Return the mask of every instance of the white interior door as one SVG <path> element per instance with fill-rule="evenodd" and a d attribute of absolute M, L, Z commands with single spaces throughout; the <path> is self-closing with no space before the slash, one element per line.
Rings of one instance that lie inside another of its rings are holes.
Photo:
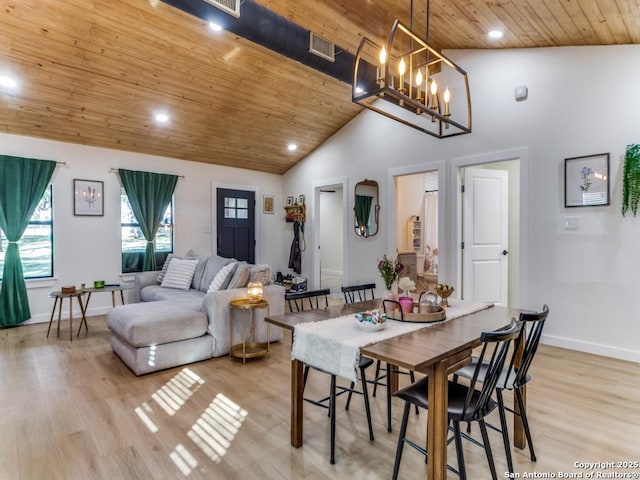
<path fill-rule="evenodd" d="M 463 299 L 475 301 L 491 301 L 506 307 L 508 300 L 508 171 L 468 167 L 464 169 L 463 222 Z"/>

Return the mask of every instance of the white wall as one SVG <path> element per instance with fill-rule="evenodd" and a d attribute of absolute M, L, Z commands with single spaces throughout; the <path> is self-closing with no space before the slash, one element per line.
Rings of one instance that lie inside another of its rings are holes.
<path fill-rule="evenodd" d="M 212 184 L 226 184 L 247 187 L 256 191 L 257 246 L 256 251 L 256 263 L 269 263 L 275 271 L 284 269 L 286 252 L 283 241 L 284 222 L 279 205 L 284 205 L 281 176 L 160 157 L 5 134 L 0 134 L 0 154 L 67 162 L 57 167 L 52 180 L 54 191 L 54 280 L 40 281 L 28 281 L 28 292 L 32 319 L 26 323 L 48 321 L 53 303 L 47 296 L 47 292 L 59 289 L 61 285 L 79 285 L 83 282 L 89 284 L 98 279 L 119 284 L 124 281 L 121 276 L 120 223 L 120 184 L 117 174 L 108 172 L 112 167 L 182 175 L 186 178 L 179 180 L 174 194 L 175 228 L 175 251 L 180 254 L 192 249 L 201 254 L 214 254 L 212 238 Z M 104 181 L 104 217 L 73 217 L 72 186 L 74 178 Z M 110 294 L 93 294 L 87 315 L 106 313 L 111 304 Z M 274 195 L 276 215 L 262 214 L 262 198 L 263 194 Z M 68 307 L 65 301 L 63 316 L 68 318 Z"/>
<path fill-rule="evenodd" d="M 324 190 L 336 190 L 332 192 L 330 191 L 320 191 L 320 209 L 321 213 L 320 226 L 320 239 L 321 251 L 320 267 L 326 274 L 339 276 L 343 274 L 343 215 L 344 215 L 342 202 L 343 196 L 343 189 L 341 187 L 327 188 Z"/>
<path fill-rule="evenodd" d="M 473 134 L 439 141 L 373 112 L 365 111 L 284 176 L 284 190 L 310 190 L 311 181 L 334 176 L 337 171 L 348 176 L 350 185 L 366 177 L 378 181 L 381 188 L 381 222 L 380 234 L 366 240 L 349 234 L 350 274 L 354 279 L 381 281 L 376 266 L 378 257 L 393 251 L 387 236 L 394 224 L 392 198 L 393 181 L 388 181 L 389 170 L 444 161 L 449 165 L 457 159 L 525 147 L 528 156 L 522 176 L 521 219 L 530 234 L 521 244 L 520 307 L 539 309 L 543 303 L 549 303 L 551 314 L 545 332 L 544 342 L 640 361 L 638 312 L 640 301 L 636 286 L 640 280 L 640 251 L 637 247 L 640 230 L 640 218 L 620 217 L 621 165 L 626 144 L 640 142 L 637 126 L 640 122 L 640 90 L 636 87 L 640 73 L 640 46 L 572 47 L 539 49 L 447 52 L 468 73 L 473 105 Z M 611 206 L 564 209 L 563 168 L 565 158 L 610 151 L 611 157 Z M 440 172 L 448 177 L 441 182 L 446 219 L 440 247 L 440 263 L 444 283 L 455 277 L 457 250 L 451 233 L 456 227 L 457 195 L 451 191 L 451 168 Z M 513 90 L 518 85 L 528 85 L 529 99 L 515 103 Z M 563 216 L 578 216 L 579 228 L 574 231 L 563 230 Z M 303 256 L 303 274 L 310 276 L 312 251 Z M 347 205 L 344 212 L 350 212 L 354 205 Z M 307 230 L 314 227 L 312 218 Z"/>

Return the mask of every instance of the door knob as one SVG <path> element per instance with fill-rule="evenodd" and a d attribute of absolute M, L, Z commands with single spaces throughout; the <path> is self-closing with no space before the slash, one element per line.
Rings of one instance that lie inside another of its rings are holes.
<path fill-rule="evenodd" d="M 509 255 L 507 254 L 509 253 L 506 249 L 501 252 L 503 256 Z"/>

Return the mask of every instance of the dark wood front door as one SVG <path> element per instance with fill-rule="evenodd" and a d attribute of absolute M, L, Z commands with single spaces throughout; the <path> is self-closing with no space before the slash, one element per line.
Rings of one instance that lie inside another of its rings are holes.
<path fill-rule="evenodd" d="M 217 188 L 217 254 L 222 257 L 242 260 L 255 264 L 255 192 L 251 191 L 236 190 Z"/>

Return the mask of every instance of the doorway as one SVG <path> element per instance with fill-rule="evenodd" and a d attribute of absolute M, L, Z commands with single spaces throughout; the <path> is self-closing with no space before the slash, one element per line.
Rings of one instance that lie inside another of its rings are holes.
<path fill-rule="evenodd" d="M 519 288 L 520 202 L 520 159 L 511 159 L 502 161 L 471 165 L 459 168 L 460 192 L 461 197 L 459 215 L 460 237 L 460 272 L 461 298 L 475 302 L 487 301 L 506 306 L 512 304 L 518 297 Z"/>
<path fill-rule="evenodd" d="M 255 263 L 255 191 L 216 188 L 216 199 L 217 255 L 227 258 L 233 258 L 253 264 Z"/>
<path fill-rule="evenodd" d="M 314 285 L 318 288 L 329 288 L 331 292 L 331 297 L 342 299 L 341 286 L 347 283 L 348 275 L 345 265 L 347 265 L 346 255 L 348 250 L 345 246 L 348 231 L 345 224 L 347 220 L 346 211 L 348 203 L 346 185 L 346 178 L 342 179 L 329 179 L 323 182 L 314 183 L 314 216 L 315 220 L 314 237 Z"/>

